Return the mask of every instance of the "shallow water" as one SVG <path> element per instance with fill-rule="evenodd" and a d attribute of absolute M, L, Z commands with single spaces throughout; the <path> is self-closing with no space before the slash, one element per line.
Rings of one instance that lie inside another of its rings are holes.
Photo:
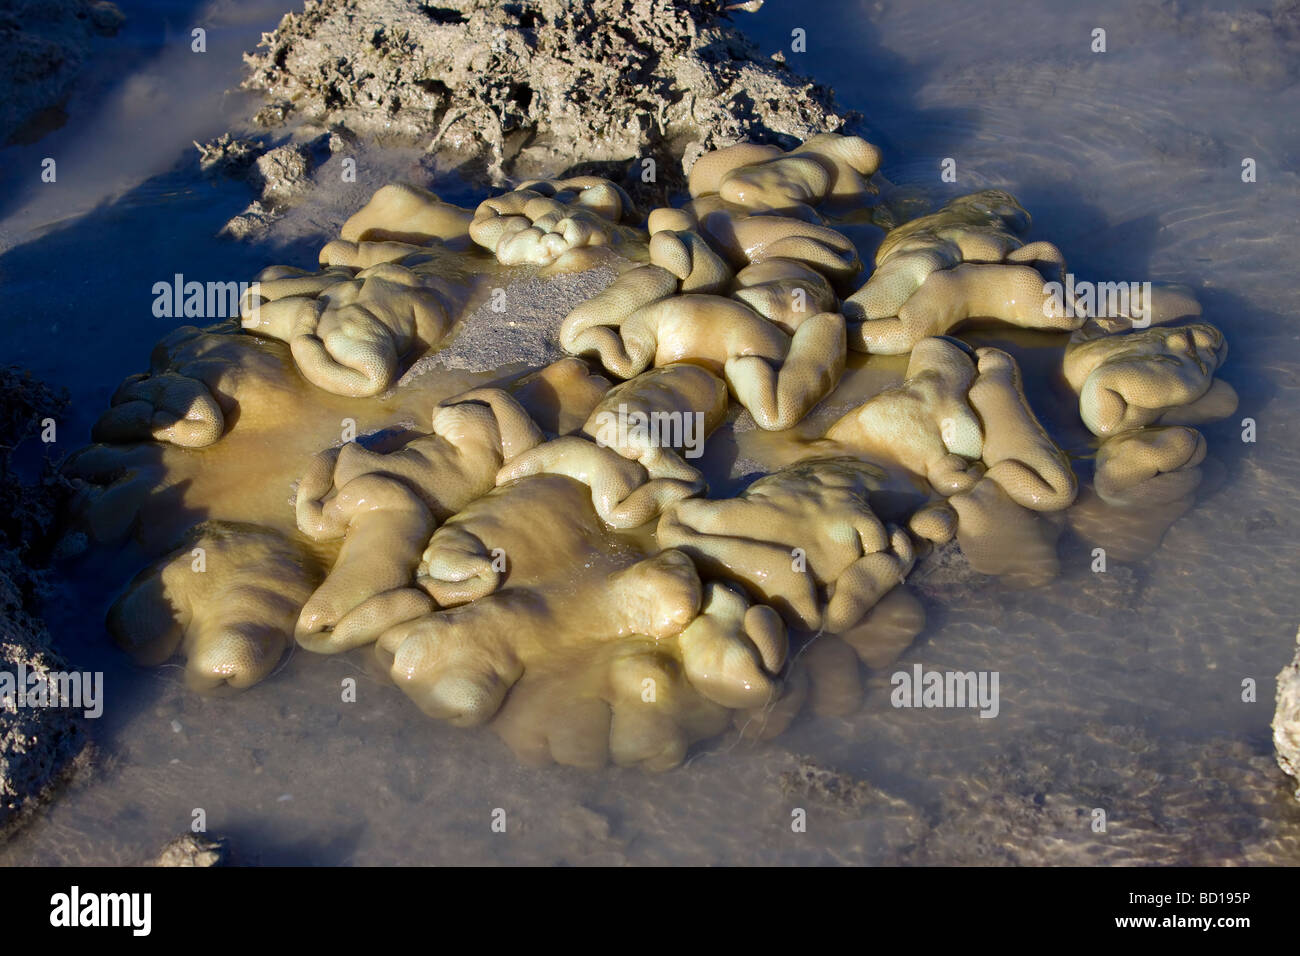
<path fill-rule="evenodd" d="M 91 729 L 103 759 L 93 774 L 0 851 L 0 864 L 133 862 L 147 857 L 204 809 L 209 830 L 230 837 L 238 860 L 260 863 L 587 863 L 1300 862 L 1300 810 L 1270 756 L 1273 677 L 1291 655 L 1300 608 L 1297 589 L 1300 369 L 1292 240 L 1300 214 L 1298 48 L 1240 18 L 1235 30 L 1205 5 L 1109 2 L 1070 11 L 1058 3 L 770 3 L 739 23 L 764 45 L 835 88 L 841 104 L 861 111 L 885 154 L 885 176 L 935 199 L 992 186 L 1012 191 L 1035 216 L 1033 236 L 1057 243 L 1080 278 L 1187 282 L 1232 346 L 1223 375 L 1242 396 L 1235 418 L 1204 429 L 1220 474 L 1150 559 L 1094 575 L 1088 546 L 1067 535 L 1061 542 L 1063 577 L 1048 587 L 1022 593 L 937 575 L 924 583 L 929 625 L 897 667 L 1000 672 L 1001 713 L 891 708 L 888 672 L 871 675 L 862 708 L 846 718 L 804 715 L 784 736 L 759 746 L 714 742 L 670 774 L 523 768 L 493 735 L 431 723 L 357 658 L 294 654 L 273 678 L 235 698 L 201 698 L 184 689 L 178 668 L 135 669 L 107 644 L 101 613 L 118 581 L 109 561 L 64 580 L 46 612 L 53 634 L 79 668 L 105 670 L 109 705 Z M 204 59 L 188 53 L 188 26 L 210 16 L 187 3 L 151 3 L 134 13 L 120 60 L 99 66 L 111 86 L 73 98 L 68 125 L 36 144 L 0 150 L 5 169 L 32 169 L 0 207 L 0 270 L 7 292 L 0 355 L 70 389 L 74 403 L 60 426 L 60 446 L 77 447 L 122 377 L 144 366 L 150 344 L 175 323 L 150 316 L 151 285 L 178 272 L 200 279 L 246 278 L 269 261 L 292 261 L 337 223 L 331 211 L 305 215 L 264 243 L 241 245 L 212 236 L 248 199 L 241 187 L 202 179 L 188 161 L 189 140 L 214 135 L 247 110 L 219 92 L 237 84 L 238 57 L 281 12 L 261 1 L 211 35 Z M 870 785 L 845 794 L 806 789 L 785 777 L 804 756 Z M 1070 413 L 1045 388 L 1034 400 L 1044 418 L 1066 422 Z M 42 186 L 36 174 L 42 155 L 61 156 L 58 187 Z M 792 28 L 808 30 L 808 53 L 789 51 Z M 1108 53 L 1089 52 L 1093 27 L 1106 28 Z M 358 678 L 358 702 L 340 702 L 343 678 Z M 1258 442 L 1240 441 L 1241 418 L 1258 421 Z M 1256 159 L 1258 182 L 1241 182 L 1242 158 Z M 940 183 L 940 163 L 955 158 L 957 183 Z M 791 832 L 792 809 L 808 810 L 807 832 Z M 1025 339 L 991 337 L 1026 360 Z M 1089 451 L 1078 431 L 1062 436 L 1072 454 Z M 1241 701 L 1242 679 L 1257 681 L 1257 703 Z M 507 811 L 507 833 L 490 829 L 494 808 Z M 1092 831 L 1093 809 L 1106 810 L 1107 832 Z"/>

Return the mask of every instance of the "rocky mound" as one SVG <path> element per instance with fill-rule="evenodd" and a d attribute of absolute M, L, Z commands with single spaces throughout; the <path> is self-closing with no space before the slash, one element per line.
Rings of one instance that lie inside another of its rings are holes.
<path fill-rule="evenodd" d="M 112 36 L 125 18 L 113 3 L 90 0 L 0 0 L 0 86 L 6 93 L 0 101 L 0 144 L 28 141 L 59 122 L 50 114 L 67 95 L 96 35 Z"/>
<path fill-rule="evenodd" d="M 764 56 L 730 25 L 728 9 L 750 7 L 713 0 L 526 0 L 504 4 L 473 0 L 443 0 L 438 4 L 399 0 L 309 0 L 302 14 L 288 14 L 247 61 L 253 70 L 245 87 L 264 91 L 272 100 L 255 118 L 265 127 L 299 118 L 482 161 L 494 180 L 569 172 L 578 164 L 612 178 L 646 186 L 642 160 L 654 159 L 656 198 L 681 185 L 681 172 L 705 152 L 743 139 L 786 146 L 844 126 L 848 117 L 835 109 L 830 91 L 787 69 L 780 55 Z"/>
<path fill-rule="evenodd" d="M 42 680 L 52 671 L 66 670 L 34 608 L 43 593 L 44 581 L 39 571 L 40 547 L 52 523 L 57 480 L 49 473 L 38 483 L 22 483 L 10 461 L 10 451 L 37 430 L 42 419 L 56 415 L 66 399 L 14 368 L 0 368 L 0 672 L 16 681 L 37 674 Z M 6 835 L 72 767 L 85 749 L 86 739 L 75 710 L 69 708 L 18 706 L 17 694 L 0 700 L 0 840 Z"/>

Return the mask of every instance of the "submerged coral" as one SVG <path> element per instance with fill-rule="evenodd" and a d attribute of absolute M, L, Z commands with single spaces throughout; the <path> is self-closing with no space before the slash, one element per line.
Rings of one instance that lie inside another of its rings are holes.
<path fill-rule="evenodd" d="M 192 685 L 243 688 L 267 676 L 291 643 L 324 655 L 370 647 L 396 684 L 428 715 L 460 725 L 489 724 L 524 760 L 669 768 L 694 744 L 734 726 L 745 736 L 778 734 L 806 704 L 819 713 L 848 713 L 863 694 L 859 669 L 888 667 L 924 629 L 925 611 L 905 582 L 919 554 L 954 539 L 973 569 L 1029 587 L 1058 574 L 1057 538 L 1067 523 L 1088 540 L 1120 533 L 1119 554 L 1142 554 L 1191 503 L 1207 448 L 1191 424 L 1229 415 L 1236 396 L 1213 376 L 1226 354 L 1222 338 L 1186 297 L 1168 290 L 1140 305 L 1156 327 L 1142 329 L 1133 314 L 1095 318 L 1052 294 L 1064 260 L 1053 244 L 1019 239 L 1030 219 L 1011 196 L 986 190 L 884 232 L 871 225 L 879 151 L 859 138 L 824 132 L 789 150 L 745 142 L 704 155 L 690 170 L 684 202 L 642 215 L 619 185 L 591 176 L 525 181 L 469 211 L 411 185 L 384 186 L 321 251 L 315 271 L 273 265 L 243 299 L 240 326 L 177 330 L 156 348 L 149 373 L 129 379 L 67 470 L 79 486 L 70 529 L 96 548 L 129 538 L 151 561 L 109 613 L 114 638 L 148 664 L 183 655 Z M 547 327 L 569 357 L 471 373 L 436 364 L 437 353 L 484 322 L 504 329 L 517 281 L 599 270 L 612 274 Z M 1081 492 L 1074 465 L 1032 409 L 1019 363 L 1010 352 L 957 339 L 968 322 L 1054 333 L 1083 422 L 1098 436 L 1094 481 Z M 759 472 L 737 488 L 724 443 L 736 443 Z"/>

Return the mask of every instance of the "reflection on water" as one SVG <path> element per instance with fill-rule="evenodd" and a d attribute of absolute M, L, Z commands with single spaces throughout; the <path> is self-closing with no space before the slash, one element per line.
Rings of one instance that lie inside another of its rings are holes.
<path fill-rule="evenodd" d="M 50 627 L 79 667 L 106 670 L 110 705 L 93 730 L 104 757 L 97 772 L 0 853 L 3 864 L 130 861 L 146 857 L 204 808 L 210 829 L 231 837 L 238 860 L 263 863 L 608 862 L 1220 863 L 1300 861 L 1300 810 L 1269 755 L 1273 676 L 1289 658 L 1300 610 L 1297 410 L 1300 403 L 1291 249 L 1298 189 L 1286 160 L 1300 148 L 1293 53 L 1247 16 L 1230 40 L 1221 14 L 1199 4 L 1101 3 L 1067 11 L 1058 4 L 773 4 L 739 22 L 775 51 L 798 25 L 808 29 L 808 53 L 791 63 L 834 85 L 843 104 L 862 111 L 886 153 L 885 176 L 935 200 L 989 186 L 1012 191 L 1035 216 L 1034 237 L 1057 242 L 1075 274 L 1095 279 L 1180 281 L 1191 285 L 1232 349 L 1222 374 L 1242 396 L 1236 418 L 1205 429 L 1212 464 L 1186 515 L 1130 515 L 1104 574 L 1095 572 L 1088 525 L 1115 529 L 1115 516 L 1086 494 L 1057 533 L 1061 577 L 1046 587 L 1020 591 L 972 571 L 948 549 L 926 560 L 911 581 L 926 606 L 927 630 L 895 665 L 862 671 L 838 643 L 814 644 L 798 665 L 822 676 L 813 709 L 780 738 L 757 744 L 722 738 L 667 775 L 523 768 L 494 736 L 426 721 L 359 656 L 320 659 L 297 651 L 274 677 L 237 698 L 201 698 L 184 689 L 179 670 L 136 671 L 106 644 L 101 623 L 109 574 L 87 569 L 49 607 Z M 84 429 L 166 326 L 148 317 L 148 285 L 175 272 L 250 274 L 273 256 L 210 239 L 241 200 L 182 173 L 149 181 L 144 189 L 0 258 L 0 267 L 27 301 L 51 304 L 40 327 L 5 322 L 0 349 L 74 389 L 74 428 Z M 24 190 L 0 228 L 8 235 L 75 214 L 178 160 L 197 128 L 159 124 L 147 164 L 129 166 L 135 127 L 106 107 L 99 127 L 73 121 L 47 139 L 93 128 L 98 150 L 59 201 Z M 986 332 L 969 340 L 1009 350 L 1023 366 L 1031 404 L 1085 476 L 1096 448 L 1059 373 L 1059 344 L 1028 334 Z M 999 672 L 1000 713 L 891 707 L 891 672 L 918 664 L 929 670 Z M 744 482 L 743 461 L 782 455 L 785 439 L 750 432 L 718 439 L 734 491 Z M 256 28 L 232 25 L 227 54 L 211 45 L 201 85 L 210 92 L 234 85 L 237 50 L 253 45 Z M 900 379 L 905 361 L 863 358 L 842 388 L 845 404 Z M 167 87 L 191 73 L 163 55 L 135 67 Z M 1095 25 L 1108 29 L 1108 53 L 1087 49 Z M 792 808 L 809 810 L 807 832 L 791 832 Z M 956 159 L 957 183 L 939 182 L 941 160 Z M 1241 417 L 1257 420 L 1258 441 L 1241 442 Z M 343 678 L 358 680 L 357 702 L 340 703 Z M 1242 157 L 1257 160 L 1258 182 L 1241 182 Z M 507 811 L 507 834 L 491 831 L 493 809 Z M 93 255 L 100 269 L 69 282 Z M 1258 684 L 1255 701 L 1242 700 L 1245 680 Z"/>

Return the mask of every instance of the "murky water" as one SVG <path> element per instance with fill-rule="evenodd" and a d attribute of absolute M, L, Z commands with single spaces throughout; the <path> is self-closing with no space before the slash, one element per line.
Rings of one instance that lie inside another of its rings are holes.
<path fill-rule="evenodd" d="M 1242 396 L 1234 419 L 1205 428 L 1218 475 L 1152 558 L 1094 575 L 1087 545 L 1062 538 L 1063 577 L 1047 588 L 1018 592 L 933 579 L 925 583 L 929 626 L 897 667 L 1000 672 L 1000 714 L 891 708 L 888 672 L 871 675 L 862 708 L 848 717 L 803 716 L 782 738 L 756 746 L 717 742 L 668 775 L 523 768 L 493 735 L 430 723 L 358 659 L 294 654 L 274 678 L 235 698 L 199 698 L 184 689 L 178 668 L 139 671 L 107 645 L 101 614 L 117 581 L 109 561 L 65 581 L 47 612 L 51 629 L 77 666 L 107 672 L 108 706 L 93 728 L 100 768 L 0 852 L 3 864 L 138 861 L 188 826 L 198 807 L 245 863 L 1147 862 L 1221 863 L 1300 862 L 1300 813 L 1269 753 L 1274 675 L 1290 657 L 1299 616 L 1300 355 L 1293 247 L 1300 208 L 1297 27 L 1213 14 L 1208 5 L 1111 2 L 1080 5 L 1017 2 L 872 4 L 773 1 L 740 23 L 765 45 L 835 88 L 842 104 L 862 111 L 886 155 L 885 176 L 938 198 L 992 186 L 1012 191 L 1035 216 L 1034 236 L 1057 243 L 1080 278 L 1187 282 L 1232 345 L 1223 375 Z M 214 135 L 247 110 L 221 92 L 237 84 L 239 56 L 282 12 L 262 1 L 207 12 L 187 3 L 146 3 L 134 11 L 118 59 L 95 66 L 98 85 L 73 97 L 68 125 L 35 144 L 0 150 L 10 190 L 0 207 L 0 279 L 5 285 L 0 355 L 70 389 L 74 401 L 59 438 L 76 447 L 122 377 L 144 366 L 149 347 L 172 323 L 150 316 L 151 285 L 174 275 L 228 279 L 304 254 L 284 239 L 242 246 L 212 236 L 248 199 L 241 187 L 201 179 L 188 161 L 189 140 Z M 785 776 L 806 756 L 868 786 L 830 792 Z M 189 53 L 188 28 L 210 21 L 208 54 Z M 39 160 L 60 156 L 58 186 L 39 183 Z M 352 675 L 361 686 L 357 703 L 342 705 L 339 682 Z M 1241 442 L 1241 418 L 1256 419 L 1258 441 Z M 790 51 L 792 29 L 807 30 L 807 53 Z M 807 832 L 791 831 L 792 809 L 808 810 Z M 943 159 L 956 160 L 957 183 L 939 181 Z M 994 341 L 1032 361 L 1023 338 Z M 1107 52 L 1091 53 L 1094 28 L 1106 29 Z M 510 820 L 505 835 L 489 827 L 496 807 Z M 1244 679 L 1257 681 L 1257 702 L 1242 702 Z M 1243 159 L 1255 160 L 1257 182 L 1242 182 Z M 1069 408 L 1043 408 L 1044 418 L 1067 421 Z M 1106 833 L 1093 832 L 1094 809 L 1107 813 Z M 318 236 L 337 224 L 321 212 Z"/>

